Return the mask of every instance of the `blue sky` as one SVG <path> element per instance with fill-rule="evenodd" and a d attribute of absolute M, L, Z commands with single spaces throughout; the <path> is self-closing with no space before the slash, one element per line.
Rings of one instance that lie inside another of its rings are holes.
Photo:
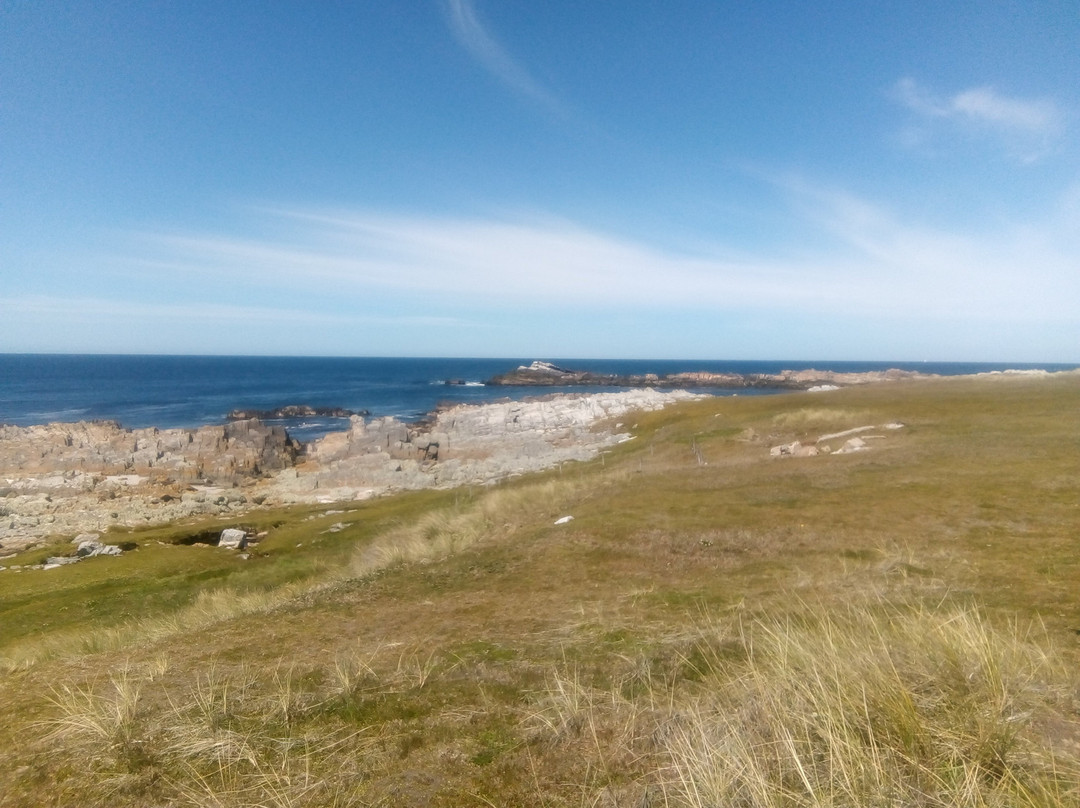
<path fill-rule="evenodd" d="M 1079 362 L 1080 349 L 1080 14 L 1070 2 L 818 2 L 423 0 L 384 2 L 0 2 L 0 351 L 331 355 L 936 360 Z"/>

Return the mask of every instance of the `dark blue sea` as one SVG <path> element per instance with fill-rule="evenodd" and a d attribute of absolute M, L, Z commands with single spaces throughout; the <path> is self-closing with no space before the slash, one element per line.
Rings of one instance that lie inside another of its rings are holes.
<path fill-rule="evenodd" d="M 24 426 L 49 422 L 108 419 L 129 427 L 191 427 L 223 423 L 231 409 L 273 409 L 293 403 L 369 412 L 373 416 L 393 415 L 406 420 L 420 419 L 444 403 L 479 402 L 558 392 L 561 388 L 483 387 L 484 380 L 532 362 L 533 358 L 483 359 L 437 358 L 314 358 L 274 357 L 0 354 L 0 422 Z M 694 371 L 765 373 L 811 368 L 859 372 L 893 367 L 949 375 L 1018 368 L 1068 369 L 1076 366 L 955 363 L 622 360 L 549 359 L 562 367 L 608 374 L 667 373 Z M 347 426 L 345 419 L 321 418 L 283 421 L 293 436 L 305 441 Z M 588 392 L 591 388 L 573 387 L 566 391 Z"/>

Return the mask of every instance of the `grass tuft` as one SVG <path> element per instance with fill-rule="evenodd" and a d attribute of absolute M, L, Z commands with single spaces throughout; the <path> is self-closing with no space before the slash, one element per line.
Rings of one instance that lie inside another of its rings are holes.
<path fill-rule="evenodd" d="M 60 715 L 48 722 L 52 729 L 48 737 L 55 740 L 72 740 L 89 745 L 103 745 L 107 748 L 121 748 L 130 743 L 135 735 L 135 725 L 141 690 L 141 683 L 125 668 L 110 677 L 107 692 L 101 693 L 95 688 L 64 684 L 53 690 L 50 702 Z"/>
<path fill-rule="evenodd" d="M 350 574 L 360 577 L 396 564 L 439 559 L 460 552 L 499 535 L 509 534 L 522 525 L 536 520 L 539 516 L 559 513 L 564 504 L 581 494 L 581 482 L 558 479 L 491 490 L 476 499 L 422 515 L 419 519 L 391 530 L 359 549 L 350 563 Z"/>
<path fill-rule="evenodd" d="M 996 632 L 973 610 L 947 613 L 854 607 L 801 614 L 798 620 L 757 620 L 743 629 L 744 661 L 717 660 L 700 684 L 670 745 L 669 786 L 680 804 L 691 806 L 857 806 L 888 805 L 965 806 L 1078 804 L 1080 767 L 1074 748 L 1058 747 L 1040 730 L 1039 716 L 1071 712 L 1072 675 L 1025 631 Z"/>

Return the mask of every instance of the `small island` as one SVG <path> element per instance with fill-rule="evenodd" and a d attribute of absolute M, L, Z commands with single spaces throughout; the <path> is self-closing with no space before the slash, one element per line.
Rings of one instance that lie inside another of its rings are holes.
<path fill-rule="evenodd" d="M 328 417 L 339 418 L 348 418 L 354 415 L 366 416 L 371 414 L 367 411 L 355 411 L 338 407 L 315 407 L 308 405 L 288 405 L 272 409 L 234 409 L 227 414 L 227 420 L 232 421 L 248 420 L 252 419 L 267 420 L 294 418 Z"/>

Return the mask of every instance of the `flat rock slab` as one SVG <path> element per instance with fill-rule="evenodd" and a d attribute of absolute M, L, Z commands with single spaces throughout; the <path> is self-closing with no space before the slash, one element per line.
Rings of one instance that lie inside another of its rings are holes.
<path fill-rule="evenodd" d="M 233 528 L 229 528 L 222 531 L 217 546 L 229 549 L 243 549 L 247 543 L 247 532 L 242 530 Z"/>

